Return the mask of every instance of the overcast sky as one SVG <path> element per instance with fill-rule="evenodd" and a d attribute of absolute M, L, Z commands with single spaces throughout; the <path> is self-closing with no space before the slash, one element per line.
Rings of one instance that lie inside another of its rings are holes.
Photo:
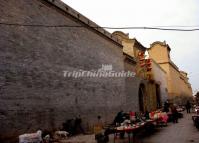
<path fill-rule="evenodd" d="M 198 27 L 180 27 L 183 28 L 197 28 L 199 27 L 199 0 L 62 0 L 67 4 L 88 18 L 96 23 L 101 26 L 115 27 L 138 26 L 178 26 L 198 26 Z M 152 30 L 120 30 L 129 34 L 131 38 L 135 38 L 148 48 L 152 42 L 157 41 L 166 41 L 170 45 L 171 49 L 171 58 L 174 62 L 180 69 L 185 71 L 189 74 L 190 82 L 192 85 L 193 91 L 199 90 L 199 31 L 191 32 L 162 31 Z M 107 30 L 112 33 L 114 30 Z"/>

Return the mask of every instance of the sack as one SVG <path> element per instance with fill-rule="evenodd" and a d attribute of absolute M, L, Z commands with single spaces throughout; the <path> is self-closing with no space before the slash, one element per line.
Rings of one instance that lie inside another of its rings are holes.
<path fill-rule="evenodd" d="M 36 133 L 23 134 L 19 136 L 19 143 L 40 143 L 42 140 L 41 134 L 42 132 L 41 131 L 37 131 Z"/>

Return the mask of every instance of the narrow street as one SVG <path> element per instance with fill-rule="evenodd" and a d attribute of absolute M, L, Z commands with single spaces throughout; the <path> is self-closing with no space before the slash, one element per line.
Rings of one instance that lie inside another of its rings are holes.
<path fill-rule="evenodd" d="M 199 67 L 196 62 L 199 58 L 199 40 L 198 7 L 199 1 L 195 0 L 189 1 L 173 0 L 150 0 L 104 1 L 56 0 L 1 0 L 0 5 L 0 143 L 100 143 L 182 143 L 199 142 L 199 131 L 194 126 L 192 119 L 193 113 L 189 114 L 184 113 L 184 118 L 179 119 L 179 123 L 168 123 L 171 119 L 177 122 L 177 117 L 183 117 L 177 112 L 183 112 L 185 108 L 189 112 L 192 107 L 199 115 Z M 198 116 L 194 125 L 198 126 Z"/>
<path fill-rule="evenodd" d="M 167 127 L 159 128 L 155 133 L 148 137 L 146 137 L 140 142 L 145 143 L 180 143 L 199 142 L 199 131 L 194 127 L 193 122 L 191 118 L 191 116 L 194 114 L 189 114 L 187 115 L 184 111 L 184 118 L 180 119 L 178 124 L 169 123 Z"/>
<path fill-rule="evenodd" d="M 193 142 L 198 143 L 199 141 L 199 131 L 195 128 L 193 124 L 192 117 L 193 114 L 188 114 L 184 112 L 184 117 L 178 120 L 180 121 L 176 124 L 170 123 L 168 123 L 167 127 L 158 127 L 154 133 L 152 133 L 148 136 L 139 135 L 137 138 L 135 143 L 189 143 Z M 70 139 L 62 143 L 69 143 L 67 142 L 78 143 L 96 143 L 96 141 L 94 139 L 94 135 L 89 135 L 83 136 L 77 136 Z M 115 143 L 128 143 L 128 140 L 126 136 L 125 139 L 119 139 L 119 138 L 115 140 Z M 112 135 L 108 136 L 110 137 L 109 143 L 113 143 L 113 137 Z"/>

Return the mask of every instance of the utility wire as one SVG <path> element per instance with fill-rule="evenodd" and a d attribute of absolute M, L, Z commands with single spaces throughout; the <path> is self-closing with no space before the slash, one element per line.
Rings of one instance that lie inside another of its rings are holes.
<path fill-rule="evenodd" d="M 199 31 L 199 28 L 190 29 L 186 29 L 174 28 L 167 28 L 153 27 L 104 27 L 102 28 L 109 29 L 148 29 L 157 30 L 172 31 Z"/>
<path fill-rule="evenodd" d="M 108 27 L 104 26 L 106 27 L 95 26 L 91 26 L 89 27 L 96 28 L 112 29 L 146 29 L 157 30 L 172 31 L 199 31 L 199 28 L 184 29 L 180 28 L 169 28 L 153 27 Z M 30 27 L 38 27 L 51 28 L 55 27 L 54 28 L 80 28 L 85 27 L 87 26 L 73 25 L 51 25 L 35 24 L 27 24 L 11 23 L 4 23 L 0 22 L 0 25 L 11 26 Z M 169 26 L 164 26 L 167 27 Z M 176 26 L 171 26 L 174 27 Z M 179 27 L 181 27 L 180 25 Z"/>
<path fill-rule="evenodd" d="M 187 27 L 191 28 L 195 27 L 199 27 L 199 25 L 159 25 L 161 26 L 155 25 L 157 26 L 150 26 L 153 27 Z"/>

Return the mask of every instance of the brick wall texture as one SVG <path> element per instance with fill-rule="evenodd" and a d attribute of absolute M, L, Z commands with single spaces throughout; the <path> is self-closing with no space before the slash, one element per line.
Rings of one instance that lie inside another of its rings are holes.
<path fill-rule="evenodd" d="M 67 119 L 73 118 L 79 115 L 82 117 L 84 127 L 90 126 L 97 120 L 97 116 L 101 114 L 103 122 L 111 122 L 118 111 L 122 109 L 127 111 L 131 110 L 138 111 L 138 88 L 140 80 L 136 78 L 68 78 L 63 77 L 63 70 L 96 70 L 100 68 L 102 64 L 112 64 L 113 70 L 117 71 L 128 70 L 133 70 L 133 65 L 125 62 L 121 46 L 113 42 L 101 34 L 88 27 L 75 28 L 45 27 L 36 27 L 16 26 L 0 25 L 0 140 L 8 140 L 11 138 L 16 137 L 20 134 L 28 132 L 33 132 L 39 129 L 55 130 L 61 127 L 63 122 Z M 50 25 L 83 25 L 78 20 L 63 12 L 49 3 L 43 0 L 2 0 L 0 3 L 0 23 L 12 23 Z"/>

